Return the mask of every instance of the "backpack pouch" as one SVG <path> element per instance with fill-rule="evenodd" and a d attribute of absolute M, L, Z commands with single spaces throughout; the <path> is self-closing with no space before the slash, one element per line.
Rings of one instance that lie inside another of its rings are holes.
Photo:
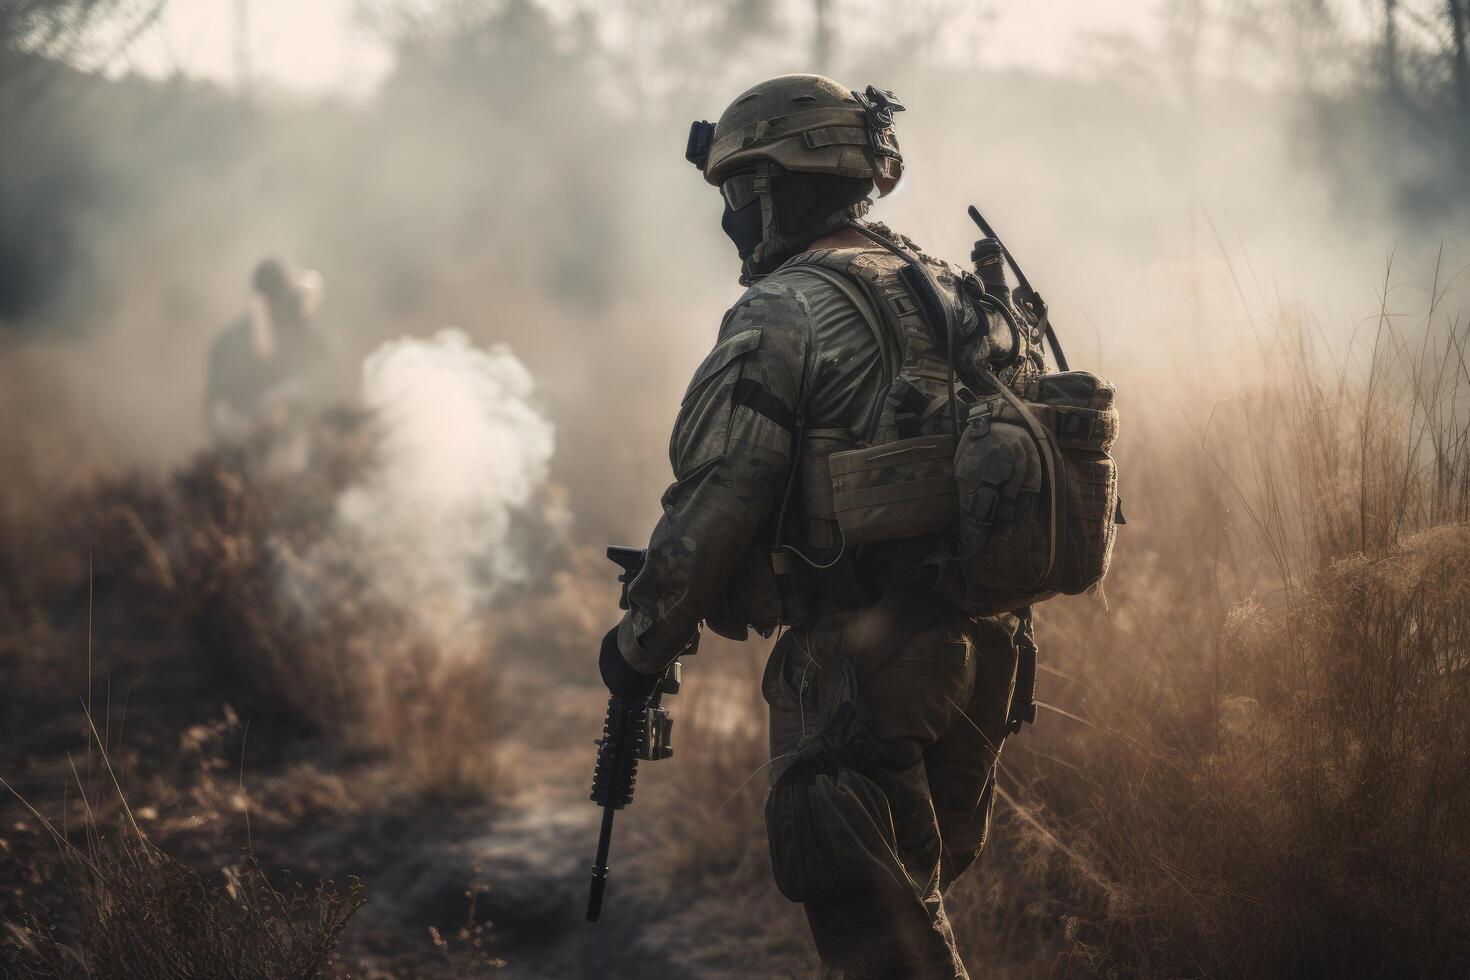
<path fill-rule="evenodd" d="M 1020 594 L 1041 587 L 1052 562 L 1052 517 L 1041 454 L 1043 450 L 1020 420 L 1012 420 L 1009 407 L 999 397 L 989 398 L 972 409 L 954 459 L 960 517 L 956 535 L 957 552 L 967 585 L 978 592 Z"/>
<path fill-rule="evenodd" d="M 1116 533 L 1117 481 L 1116 464 L 1108 453 L 1087 449 L 1064 449 L 1060 454 L 1065 473 L 1065 516 L 1057 571 L 1054 577 L 1056 590 L 1068 594 L 1080 593 L 1100 582 L 1107 572 Z"/>

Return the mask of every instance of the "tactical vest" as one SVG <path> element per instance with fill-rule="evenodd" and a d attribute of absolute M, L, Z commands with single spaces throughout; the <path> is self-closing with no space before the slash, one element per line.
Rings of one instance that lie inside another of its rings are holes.
<path fill-rule="evenodd" d="M 953 516 L 954 496 L 952 417 L 949 408 L 950 369 L 948 352 L 939 346 L 893 256 L 870 250 L 841 249 L 806 253 L 784 266 L 816 275 L 843 291 L 863 316 L 878 342 L 888 386 L 875 401 L 866 430 L 858 433 L 830 430 L 808 431 L 803 439 L 800 479 L 807 538 L 802 555 L 819 564 L 834 557 L 831 548 L 853 549 L 873 542 L 910 538 L 941 529 L 949 522 L 940 515 Z M 960 311 L 958 345 L 961 352 L 973 344 L 986 320 L 955 302 Z M 976 400 L 968 384 L 957 378 L 954 396 L 965 408 Z M 948 293 L 957 289 L 953 275 L 942 266 L 936 268 L 940 286 Z"/>
<path fill-rule="evenodd" d="M 840 290 L 860 312 L 876 339 L 888 385 L 875 400 L 864 431 L 802 429 L 792 476 L 799 513 L 787 503 L 763 536 L 769 563 L 747 559 L 731 588 L 742 596 L 746 622 L 760 630 L 802 622 L 815 592 L 838 605 L 866 604 L 891 587 L 930 583 L 951 603 L 978 616 L 1017 610 L 1060 592 L 1079 593 L 1101 581 L 1109 562 L 1118 517 L 1116 469 L 1109 452 L 1118 428 L 1111 384 L 1084 371 L 1041 375 L 1040 324 L 1024 317 L 1007 318 L 1019 326 L 1009 367 L 1000 371 L 986 362 L 1000 324 L 974 301 L 977 284 L 945 264 L 925 261 L 930 281 L 949 310 L 938 330 L 932 299 L 927 309 L 906 264 L 890 253 L 863 248 L 804 252 L 781 267 L 814 275 Z"/>

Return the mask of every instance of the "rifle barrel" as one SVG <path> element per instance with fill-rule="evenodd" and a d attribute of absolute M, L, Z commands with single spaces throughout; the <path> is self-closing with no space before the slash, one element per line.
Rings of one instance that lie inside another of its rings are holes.
<path fill-rule="evenodd" d="M 613 819 L 617 810 L 611 806 L 604 807 L 599 841 L 590 886 L 586 915 L 588 921 L 597 922 L 599 918 L 609 870 L 607 865 L 611 839 Z"/>

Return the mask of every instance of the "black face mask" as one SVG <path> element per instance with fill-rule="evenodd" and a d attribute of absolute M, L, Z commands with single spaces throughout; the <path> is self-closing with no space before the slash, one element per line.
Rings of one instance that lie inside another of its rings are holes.
<path fill-rule="evenodd" d="M 799 172 L 783 172 L 771 179 L 777 225 L 781 236 L 791 239 L 793 246 L 802 246 L 802 240 L 830 216 L 863 200 L 872 187 L 871 179 L 849 178 Z M 763 220 L 760 202 L 747 185 L 735 192 L 728 182 L 725 186 L 722 228 L 735 245 L 742 262 L 747 262 L 763 238 Z M 785 256 L 768 256 L 762 264 L 779 263 Z M 747 173 L 732 174 L 730 180 L 735 181 L 753 176 Z M 732 197 L 739 207 L 731 206 Z"/>
<path fill-rule="evenodd" d="M 721 221 L 722 229 L 735 245 L 742 262 L 748 259 L 762 240 L 762 211 L 758 201 L 747 204 L 739 210 L 733 210 L 726 200 Z"/>

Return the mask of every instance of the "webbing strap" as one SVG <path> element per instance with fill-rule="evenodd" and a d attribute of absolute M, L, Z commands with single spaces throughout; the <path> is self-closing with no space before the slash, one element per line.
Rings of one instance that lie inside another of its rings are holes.
<path fill-rule="evenodd" d="M 924 497 L 954 496 L 955 480 L 952 472 L 945 472 L 932 477 L 833 493 L 834 510 L 839 514 L 855 510 L 897 503 L 910 503 Z"/>
<path fill-rule="evenodd" d="M 747 407 L 769 419 L 788 432 L 795 432 L 797 420 L 797 413 L 788 408 L 756 380 L 748 378 L 740 378 L 735 384 L 732 397 L 735 405 Z"/>
<path fill-rule="evenodd" d="M 1048 563 L 1045 571 L 1031 587 L 1039 586 L 1046 581 L 1056 566 L 1057 558 L 1057 540 L 1060 523 L 1061 491 L 1059 482 L 1062 477 L 1057 471 L 1058 458 L 1053 437 L 1049 430 L 1038 421 L 1034 413 L 993 373 L 987 372 L 989 382 L 997 394 L 1003 398 L 1020 416 L 1037 444 L 1044 474 L 1044 481 L 1049 488 L 1050 522 L 1051 530 Z"/>

